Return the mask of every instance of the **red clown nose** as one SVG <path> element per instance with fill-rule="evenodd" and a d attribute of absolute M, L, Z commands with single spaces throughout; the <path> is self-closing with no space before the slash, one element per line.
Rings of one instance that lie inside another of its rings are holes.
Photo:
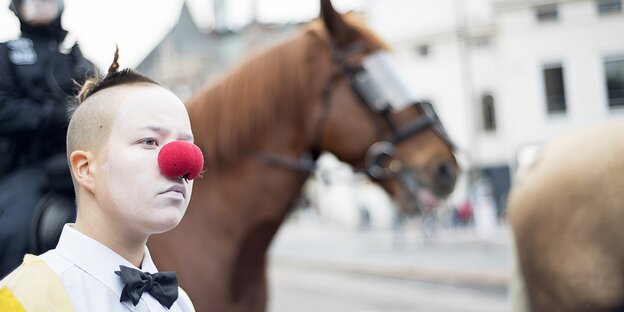
<path fill-rule="evenodd" d="M 193 180 L 201 173 L 204 163 L 203 155 L 199 147 L 195 144 L 184 141 L 173 141 L 163 146 L 160 151 L 158 157 L 158 162 L 161 172 L 166 176 L 170 178 L 177 178 L 182 177 L 188 180 Z"/>

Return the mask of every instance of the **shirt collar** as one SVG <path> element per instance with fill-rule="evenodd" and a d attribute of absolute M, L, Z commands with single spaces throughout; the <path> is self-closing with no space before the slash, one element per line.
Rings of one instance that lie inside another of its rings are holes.
<path fill-rule="evenodd" d="M 147 245 L 145 248 L 141 269 L 138 268 L 111 249 L 101 243 L 74 229 L 73 224 L 66 224 L 63 229 L 57 246 L 55 250 L 58 254 L 66 259 L 78 267 L 86 273 L 98 280 L 120 297 L 124 285 L 122 279 L 113 272 L 120 270 L 119 266 L 122 265 L 151 273 L 157 273 L 158 271 L 152 260 Z"/>

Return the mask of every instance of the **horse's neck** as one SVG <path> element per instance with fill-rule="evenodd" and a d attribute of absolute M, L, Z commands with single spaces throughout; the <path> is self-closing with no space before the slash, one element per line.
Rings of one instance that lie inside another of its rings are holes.
<path fill-rule="evenodd" d="M 197 141 L 207 152 L 207 165 L 221 166 L 234 164 L 258 150 L 297 159 L 303 151 L 310 149 L 309 126 L 313 109 L 310 104 L 321 93 L 313 90 L 311 83 L 312 75 L 305 48 L 308 42 L 308 36 L 302 35 L 281 44 L 255 57 L 250 58 L 240 67 L 224 77 L 222 81 L 205 90 L 188 103 L 189 112 Z"/>
<path fill-rule="evenodd" d="M 284 216 L 300 194 L 303 184 L 309 175 L 307 172 L 295 170 L 278 164 L 272 163 L 254 153 L 258 150 L 294 163 L 307 151 L 308 143 L 298 142 L 293 142 L 292 130 L 286 123 L 275 127 L 266 133 L 266 139 L 254 146 L 253 150 L 234 164 L 216 170 L 205 177 L 212 185 L 216 196 L 225 200 L 224 205 L 241 212 L 241 217 L 247 220 L 248 228 L 240 227 L 241 235 L 246 235 L 245 231 L 253 232 L 255 228 L 271 225 L 276 230 L 281 223 Z M 231 193 L 216 194 L 227 190 Z"/>
<path fill-rule="evenodd" d="M 298 196 L 307 174 L 267 162 L 256 155 L 259 151 L 295 161 L 315 144 L 309 133 L 315 122 L 318 108 L 311 104 L 320 96 L 320 91 L 315 91 L 305 79 L 311 79 L 307 57 L 308 37 L 301 36 L 284 43 L 251 60 L 228 76 L 220 83 L 207 90 L 190 103 L 189 109 L 195 134 L 207 154 L 216 150 L 213 163 L 208 163 L 205 181 L 198 181 L 193 196 L 193 205 L 212 205 L 211 209 L 232 218 L 231 223 L 217 221 L 216 227 L 237 227 L 224 230 L 236 236 L 235 240 L 244 241 L 250 239 L 261 240 L 260 246 L 267 245 L 291 205 Z"/>
<path fill-rule="evenodd" d="M 307 174 L 298 172 L 268 164 L 256 159 L 248 159 L 239 163 L 239 165 L 228 170 L 221 171 L 209 178 L 217 184 L 214 191 L 227 207 L 222 208 L 236 210 L 245 221 L 241 223 L 252 227 L 258 227 L 253 223 L 262 224 L 273 224 L 276 228 L 281 223 L 285 214 L 299 195 Z M 244 236 L 249 229 L 240 228 L 240 234 Z"/>
<path fill-rule="evenodd" d="M 283 168 L 275 167 L 254 159 L 246 159 L 234 167 L 209 174 L 194 187 L 193 202 L 200 207 L 190 207 L 188 212 L 192 215 L 184 218 L 194 218 L 196 213 L 205 215 L 198 217 L 211 222 L 206 225 L 207 237 L 219 237 L 228 236 L 227 240 L 221 241 L 224 245 L 216 245 L 220 250 L 211 251 L 223 253 L 224 261 L 232 264 L 234 268 L 247 268 L 248 272 L 239 272 L 234 274 L 233 283 L 242 283 L 240 274 L 257 274 L 264 269 L 265 252 L 288 211 L 299 195 L 306 176 Z M 230 251 L 224 252 L 222 248 L 226 248 Z M 211 214 L 206 217 L 206 213 Z"/>

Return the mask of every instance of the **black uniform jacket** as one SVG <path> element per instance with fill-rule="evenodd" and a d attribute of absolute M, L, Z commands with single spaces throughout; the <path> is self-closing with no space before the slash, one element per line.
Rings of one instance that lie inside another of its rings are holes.
<path fill-rule="evenodd" d="M 94 65 L 84 58 L 77 44 L 63 52 L 60 46 L 67 33 L 59 25 L 55 28 L 50 26 L 46 30 L 25 28 L 22 24 L 23 37 L 0 44 L 0 156 L 0 176 L 24 164 L 43 162 L 50 158 L 64 153 L 67 122 L 67 102 L 78 92 L 78 84 L 82 84 L 86 78 L 94 73 Z"/>

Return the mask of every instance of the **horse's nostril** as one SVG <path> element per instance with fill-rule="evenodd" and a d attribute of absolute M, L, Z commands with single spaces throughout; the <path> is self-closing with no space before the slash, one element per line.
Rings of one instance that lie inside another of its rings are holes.
<path fill-rule="evenodd" d="M 442 185 L 446 186 L 450 186 L 454 185 L 456 177 L 456 175 L 454 167 L 447 163 L 442 163 L 440 164 L 439 164 L 436 170 L 436 174 L 437 182 Z"/>

